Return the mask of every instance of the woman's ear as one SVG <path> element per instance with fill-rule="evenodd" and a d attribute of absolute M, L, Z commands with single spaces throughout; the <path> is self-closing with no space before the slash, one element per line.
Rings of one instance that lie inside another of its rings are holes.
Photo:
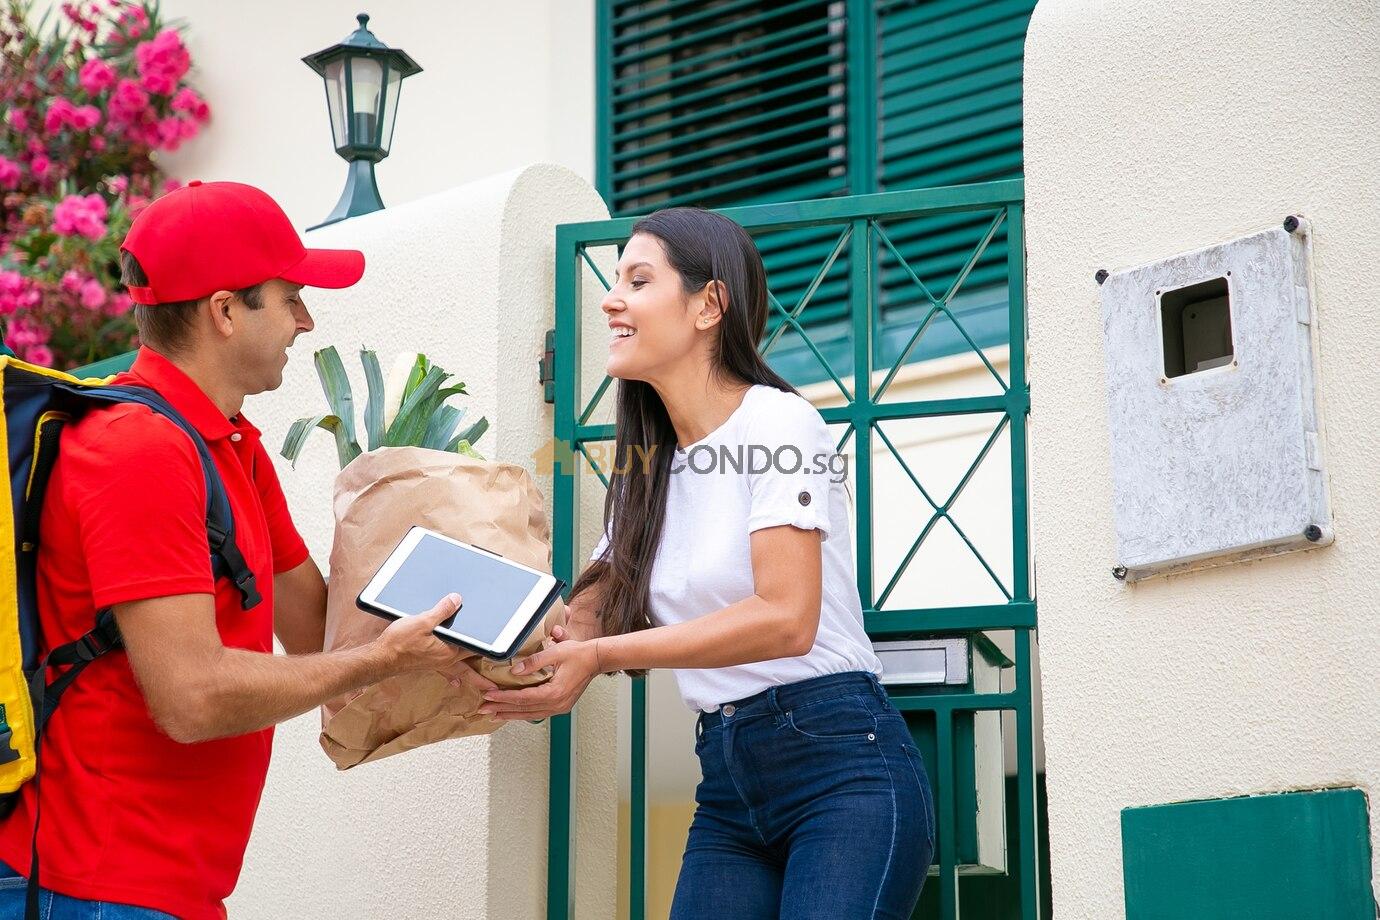
<path fill-rule="evenodd" d="M 710 280 L 704 288 L 704 301 L 696 320 L 697 329 L 710 329 L 721 320 L 726 313 L 729 305 L 729 298 L 727 289 L 723 282 L 718 280 Z"/>

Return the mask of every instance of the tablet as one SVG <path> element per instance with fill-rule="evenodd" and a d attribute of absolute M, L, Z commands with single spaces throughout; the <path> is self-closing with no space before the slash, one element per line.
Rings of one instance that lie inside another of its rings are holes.
<path fill-rule="evenodd" d="M 496 553 L 414 525 L 357 598 L 359 608 L 391 620 L 427 612 L 451 591 L 460 594 L 463 600 L 458 612 L 433 631 L 439 638 L 497 660 L 510 659 L 566 586 L 562 579 L 504 558 Z"/>

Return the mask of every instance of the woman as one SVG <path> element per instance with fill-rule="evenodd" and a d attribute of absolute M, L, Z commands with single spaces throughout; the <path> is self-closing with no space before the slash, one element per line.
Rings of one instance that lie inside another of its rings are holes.
<path fill-rule="evenodd" d="M 905 724 L 875 677 L 881 669 L 863 629 L 840 462 L 820 414 L 764 362 L 757 350 L 767 318 L 765 271 L 753 241 L 737 223 L 709 211 L 674 207 L 637 221 L 602 306 L 611 327 L 607 373 L 619 379 L 615 463 L 605 510 L 605 537 L 571 591 L 568 623 L 550 647 L 515 666 L 515 674 L 553 666 L 553 679 L 534 689 L 489 692 L 483 710 L 504 719 L 536 719 L 568 711 L 596 674 L 672 667 L 686 703 L 699 713 L 696 749 L 704 772 L 671 913 L 672 920 L 856 920 L 911 917 L 933 850 L 933 803 L 924 766 Z"/>

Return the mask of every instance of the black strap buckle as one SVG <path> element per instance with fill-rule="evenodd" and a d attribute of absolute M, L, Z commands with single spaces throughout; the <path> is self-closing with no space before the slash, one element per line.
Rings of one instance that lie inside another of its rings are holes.
<path fill-rule="evenodd" d="M 241 592 L 243 609 L 248 609 L 256 605 L 261 601 L 261 597 L 258 593 L 255 576 L 246 569 L 235 581 L 236 587 Z"/>
<path fill-rule="evenodd" d="M 225 546 L 229 536 L 229 532 L 208 519 L 207 524 L 207 529 L 210 546 L 213 551 L 219 551 Z"/>
<path fill-rule="evenodd" d="M 117 644 L 101 631 L 93 631 L 84 635 L 74 643 L 77 658 L 82 661 L 92 661 L 116 648 Z"/>

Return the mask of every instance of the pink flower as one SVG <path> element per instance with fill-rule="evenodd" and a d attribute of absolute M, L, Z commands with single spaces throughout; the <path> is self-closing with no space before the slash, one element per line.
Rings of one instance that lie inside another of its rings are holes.
<path fill-rule="evenodd" d="M 21 171 L 18 164 L 0 155 L 0 186 L 9 189 L 13 189 L 18 186 L 21 176 Z"/>
<path fill-rule="evenodd" d="M 117 84 L 109 102 L 109 117 L 112 122 L 123 124 L 131 124 L 136 122 L 141 114 L 147 109 L 149 102 L 147 94 L 132 80 L 122 79 Z"/>
<path fill-rule="evenodd" d="M 42 154 L 36 154 L 30 162 L 30 171 L 35 177 L 42 178 L 47 174 L 51 166 L 51 162 L 47 156 Z"/>
<path fill-rule="evenodd" d="M 85 132 L 96 126 L 99 122 L 101 114 L 99 109 L 92 105 L 82 105 L 73 111 L 70 122 L 74 128 Z"/>
<path fill-rule="evenodd" d="M 132 301 L 128 294 L 121 293 L 117 293 L 110 296 L 106 303 L 105 312 L 111 316 L 119 316 L 123 315 L 129 311 L 132 305 Z"/>
<path fill-rule="evenodd" d="M 142 7 L 130 6 L 121 13 L 118 20 L 119 24 L 127 25 L 129 36 L 134 39 L 140 37 L 150 24 L 148 18 Z"/>
<path fill-rule="evenodd" d="M 171 94 L 180 80 L 187 72 L 190 66 L 190 57 L 177 30 L 169 28 L 162 31 L 152 40 L 140 43 L 134 51 L 141 84 L 145 90 L 158 94 Z"/>
<path fill-rule="evenodd" d="M 75 294 L 81 291 L 84 279 L 81 274 L 75 270 L 68 270 L 63 276 L 60 282 L 60 287 L 63 292 L 70 294 Z"/>
<path fill-rule="evenodd" d="M 72 120 L 76 110 L 70 101 L 63 97 L 57 97 L 50 105 L 45 116 L 44 127 L 46 133 L 53 134 L 60 130 Z"/>
<path fill-rule="evenodd" d="M 99 135 L 96 135 L 90 138 L 90 147 L 93 152 L 99 153 L 105 151 L 107 144 L 105 138 Z"/>
<path fill-rule="evenodd" d="M 0 273 L 0 315 L 12 315 L 24 305 L 27 282 L 25 278 L 16 271 L 5 271 Z"/>
<path fill-rule="evenodd" d="M 176 86 L 176 81 L 165 74 L 160 72 L 151 72 L 141 77 L 140 84 L 144 89 L 153 94 L 162 95 L 171 94 Z"/>
<path fill-rule="evenodd" d="M 107 179 L 107 185 L 114 194 L 121 195 L 128 189 L 129 181 L 127 177 L 122 175 L 117 175 Z"/>
<path fill-rule="evenodd" d="M 90 310 L 98 310 L 106 303 L 107 293 L 104 287 L 96 279 L 90 279 L 81 285 L 80 294 L 80 304 Z"/>
<path fill-rule="evenodd" d="M 93 58 L 85 63 L 79 71 L 79 81 L 84 90 L 91 95 L 95 95 L 112 86 L 116 80 L 116 71 L 104 61 L 98 58 Z"/>
<path fill-rule="evenodd" d="M 181 188 L 182 184 L 180 181 L 174 178 L 167 178 L 162 186 L 161 194 L 165 195 Z"/>
<path fill-rule="evenodd" d="M 175 111 L 185 112 L 197 122 L 204 123 L 209 120 L 210 114 L 209 104 L 190 87 L 184 87 L 171 99 L 171 108 Z"/>
<path fill-rule="evenodd" d="M 175 151 L 180 147 L 182 136 L 179 119 L 174 116 L 169 116 L 159 120 L 157 127 L 160 147 L 170 151 Z"/>
<path fill-rule="evenodd" d="M 28 117 L 27 112 L 22 109 L 16 108 L 12 108 L 6 114 L 6 119 L 9 125 L 17 132 L 24 133 L 29 130 Z"/>
<path fill-rule="evenodd" d="M 128 135 L 131 139 L 153 148 L 159 147 L 162 143 L 162 136 L 158 122 L 150 120 L 130 128 Z"/>
<path fill-rule="evenodd" d="M 49 347 L 41 344 L 29 347 L 26 351 L 24 358 L 28 363 L 46 367 L 50 367 L 54 364 L 55 356 Z"/>
<path fill-rule="evenodd" d="M 65 236 L 82 236 L 92 240 L 102 240 L 108 231 L 105 222 L 108 213 L 105 201 L 99 194 L 93 193 L 85 196 L 77 195 L 69 195 L 56 205 L 53 214 L 53 229 L 55 233 Z"/>
<path fill-rule="evenodd" d="M 9 344 L 18 352 L 23 353 L 23 349 L 33 346 L 46 344 L 50 337 L 50 332 L 46 327 L 23 316 L 15 317 L 9 328 Z"/>

